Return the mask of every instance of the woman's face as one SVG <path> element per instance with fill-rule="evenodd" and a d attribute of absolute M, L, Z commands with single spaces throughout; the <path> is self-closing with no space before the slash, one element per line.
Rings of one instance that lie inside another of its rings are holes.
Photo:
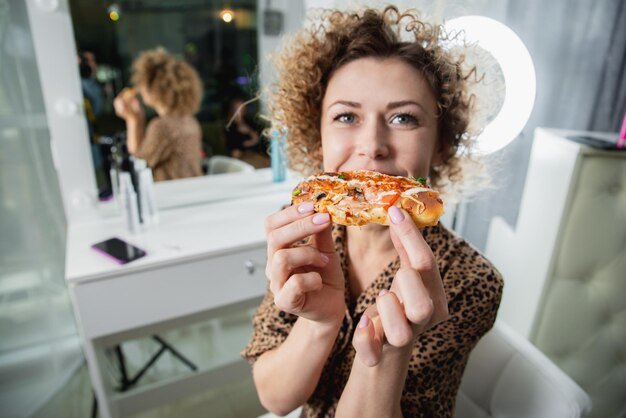
<path fill-rule="evenodd" d="M 321 130 L 324 171 L 345 171 L 361 169 L 372 170 L 388 174 L 415 177 L 428 177 L 431 162 L 436 153 L 438 136 L 437 106 L 435 96 L 421 74 L 411 66 L 398 59 L 362 58 L 344 65 L 335 72 L 329 81 L 322 105 Z"/>

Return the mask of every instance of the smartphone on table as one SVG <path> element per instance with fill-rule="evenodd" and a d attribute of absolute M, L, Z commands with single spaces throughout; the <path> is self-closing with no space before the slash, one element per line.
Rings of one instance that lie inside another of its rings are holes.
<path fill-rule="evenodd" d="M 92 249 L 104 255 L 119 264 L 125 264 L 145 256 L 146 251 L 118 238 L 114 237 L 92 245 Z"/>

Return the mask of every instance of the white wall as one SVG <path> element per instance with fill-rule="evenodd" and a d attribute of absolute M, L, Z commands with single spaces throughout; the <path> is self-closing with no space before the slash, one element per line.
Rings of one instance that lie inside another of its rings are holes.
<path fill-rule="evenodd" d="M 259 21 L 258 28 L 258 43 L 259 75 L 260 85 L 264 88 L 270 85 L 273 79 L 274 72 L 270 63 L 270 54 L 278 49 L 285 37 L 301 28 L 305 15 L 305 5 L 303 0 L 272 0 L 270 9 L 279 11 L 283 13 L 283 32 L 278 36 L 271 36 L 264 34 L 264 11 L 266 10 L 268 1 L 263 0 L 259 0 L 257 4 L 258 17 Z"/>

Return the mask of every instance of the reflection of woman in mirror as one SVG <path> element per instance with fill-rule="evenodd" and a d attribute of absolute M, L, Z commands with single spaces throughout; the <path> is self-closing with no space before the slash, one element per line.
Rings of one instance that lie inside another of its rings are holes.
<path fill-rule="evenodd" d="M 266 221 L 269 290 L 255 315 L 253 337 L 242 353 L 253 365 L 253 378 L 263 406 L 282 415 L 303 404 L 305 417 L 451 417 L 464 368 L 471 350 L 494 323 L 502 291 L 502 277 L 480 253 L 441 224 L 419 230 L 403 210 L 390 206 L 388 213 L 390 227 L 374 224 L 358 227 L 332 226 L 328 213 L 314 213 L 312 203 L 303 203 L 272 214 Z M 382 11 L 368 10 L 355 14 L 338 12 L 323 14 L 323 21 L 299 32 L 277 58 L 278 80 L 270 100 L 274 127 L 288 130 L 288 155 L 292 168 L 310 172 L 323 165 L 325 171 L 373 170 L 394 175 L 430 178 L 430 183 L 444 192 L 468 179 L 466 162 L 474 139 L 467 133 L 472 101 L 467 93 L 468 79 L 458 58 L 451 57 L 439 44 L 438 28 L 424 23 L 411 13 L 401 15 L 394 7 Z"/>
<path fill-rule="evenodd" d="M 164 50 L 160 48 L 144 52 L 134 61 L 132 68 L 132 82 L 139 92 L 144 103 L 154 109 L 158 115 L 145 126 L 145 117 L 140 103 L 132 89 L 126 89 L 119 94 L 114 101 L 115 113 L 125 120 L 127 129 L 127 146 L 129 152 L 139 158 L 146 160 L 148 165 L 152 168 L 155 181 L 198 176 L 202 175 L 201 163 L 202 159 L 201 145 L 202 137 L 201 128 L 194 114 L 199 109 L 202 93 L 202 85 L 197 73 L 190 65 L 171 56 Z"/>
<path fill-rule="evenodd" d="M 240 159 L 244 157 L 244 152 L 248 151 L 257 152 L 259 148 L 260 138 L 259 133 L 253 125 L 245 116 L 247 108 L 246 103 L 241 97 L 236 96 L 229 100 L 227 118 L 228 124 L 226 128 L 226 144 L 231 157 Z"/>

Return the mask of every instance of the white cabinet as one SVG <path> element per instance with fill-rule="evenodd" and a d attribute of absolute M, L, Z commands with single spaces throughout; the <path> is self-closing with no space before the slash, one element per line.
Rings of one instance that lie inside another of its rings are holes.
<path fill-rule="evenodd" d="M 289 184 L 284 184 L 278 192 L 270 183 L 265 194 L 260 189 L 257 195 L 161 211 L 159 224 L 134 235 L 127 233 L 120 218 L 110 218 L 70 225 L 68 231 L 66 277 L 100 413 L 104 417 L 123 416 L 140 412 L 148 408 L 172 402 L 181 397 L 221 385 L 250 374 L 250 367 L 242 360 L 198 371 L 179 379 L 171 380 L 123 393 L 116 393 L 108 382 L 104 350 L 126 340 L 147 336 L 180 326 L 258 305 L 268 283 L 265 277 L 266 248 L 263 224 L 265 217 L 290 202 Z M 148 251 L 146 256 L 121 267 L 90 249 L 90 244 L 116 236 Z"/>

